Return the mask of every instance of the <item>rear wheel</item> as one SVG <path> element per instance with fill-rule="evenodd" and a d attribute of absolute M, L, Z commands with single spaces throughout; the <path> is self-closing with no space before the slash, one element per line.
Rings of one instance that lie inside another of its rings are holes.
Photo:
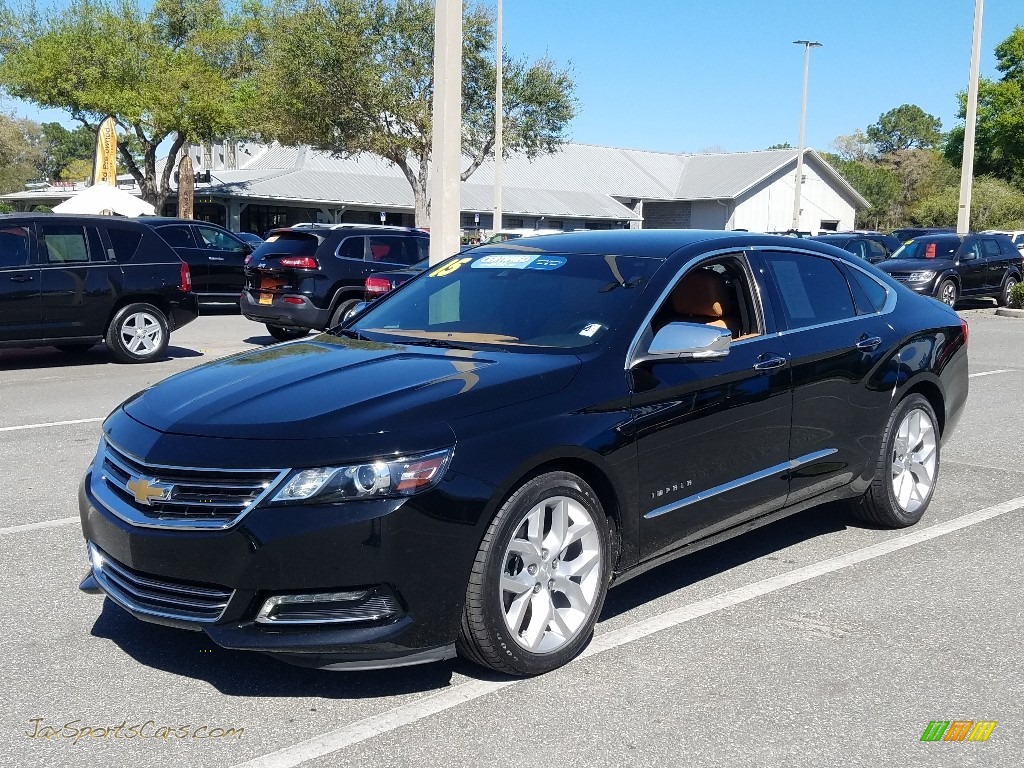
<path fill-rule="evenodd" d="M 1003 289 L 998 300 L 998 304 L 1004 307 L 1009 305 L 1013 288 L 1019 283 L 1018 279 L 1013 276 L 1008 276 L 1004 283 Z"/>
<path fill-rule="evenodd" d="M 163 313 L 154 306 L 144 303 L 136 303 L 125 306 L 117 312 L 108 327 L 105 338 L 107 347 L 115 359 L 123 363 L 135 363 L 148 362 L 161 358 L 166 350 L 169 339 L 168 323 Z"/>
<path fill-rule="evenodd" d="M 573 659 L 589 641 L 606 596 L 610 570 L 609 523 L 594 492 L 581 478 L 566 472 L 552 472 L 537 477 L 523 484 L 499 510 L 482 541 L 472 570 L 457 647 L 464 657 L 500 672 L 518 675 L 535 675 L 551 671 Z"/>
<path fill-rule="evenodd" d="M 876 465 L 875 478 L 865 495 L 855 503 L 854 512 L 861 519 L 881 526 L 899 528 L 913 525 L 921 519 L 931 500 L 938 474 L 940 457 L 940 437 L 935 414 L 929 401 L 920 394 L 912 394 L 901 401 L 891 414 L 885 430 Z"/>
<path fill-rule="evenodd" d="M 358 299 L 343 299 L 332 314 L 328 328 L 329 327 L 333 328 L 341 324 L 344 320 L 348 312 L 361 301 Z"/>
<path fill-rule="evenodd" d="M 940 284 L 937 294 L 939 300 L 954 308 L 959 296 L 959 289 L 954 281 L 947 279 Z"/>
<path fill-rule="evenodd" d="M 272 337 L 279 341 L 287 341 L 296 339 L 307 335 L 309 331 L 305 329 L 278 326 L 269 324 L 265 324 L 268 331 Z"/>

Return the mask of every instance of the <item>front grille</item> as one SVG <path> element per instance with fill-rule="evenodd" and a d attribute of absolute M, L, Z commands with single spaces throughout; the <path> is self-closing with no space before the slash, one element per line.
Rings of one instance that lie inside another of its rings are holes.
<path fill-rule="evenodd" d="M 106 594 L 123 607 L 133 611 L 164 618 L 200 622 L 215 622 L 222 616 L 234 591 L 224 587 L 179 582 L 138 572 L 112 559 L 90 542 L 89 553 L 94 577 Z"/>
<path fill-rule="evenodd" d="M 94 468 L 92 486 L 97 499 L 118 516 L 132 524 L 151 527 L 226 528 L 235 523 L 270 491 L 285 474 L 286 470 L 233 470 L 175 467 L 147 464 L 104 440 Z"/>
<path fill-rule="evenodd" d="M 908 272 L 891 272 L 889 273 L 892 278 L 901 282 L 907 282 L 907 281 L 912 273 Z"/>

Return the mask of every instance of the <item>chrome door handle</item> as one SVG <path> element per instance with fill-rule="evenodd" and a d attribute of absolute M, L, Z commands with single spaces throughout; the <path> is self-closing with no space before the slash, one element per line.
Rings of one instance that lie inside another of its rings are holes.
<path fill-rule="evenodd" d="M 861 339 L 856 345 L 856 349 L 868 351 L 873 350 L 882 343 L 882 339 L 879 337 L 869 337 Z"/>
<path fill-rule="evenodd" d="M 28 282 L 33 281 L 34 277 L 30 275 L 21 275 L 17 276 L 13 276 L 9 278 L 13 282 Z"/>
<path fill-rule="evenodd" d="M 224 257 L 208 256 L 208 259 L 212 261 L 224 261 Z"/>
<path fill-rule="evenodd" d="M 784 366 L 787 361 L 784 357 L 772 356 L 758 362 L 754 364 L 753 368 L 756 370 L 773 370 Z"/>

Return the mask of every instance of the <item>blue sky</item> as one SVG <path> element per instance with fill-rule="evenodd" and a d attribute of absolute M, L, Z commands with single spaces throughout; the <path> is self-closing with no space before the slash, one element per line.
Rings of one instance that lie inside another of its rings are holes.
<path fill-rule="evenodd" d="M 807 144 L 825 150 L 836 136 L 865 128 L 885 112 L 904 103 L 916 104 L 942 120 L 944 130 L 955 125 L 956 93 L 967 88 L 975 0 L 639 0 L 504 0 L 504 42 L 509 53 L 534 59 L 545 55 L 572 65 L 581 110 L 569 131 L 572 141 L 673 152 L 756 150 L 782 141 L 797 145 L 804 47 L 791 44 L 799 38 L 820 41 L 825 46 L 812 51 L 808 99 Z M 982 75 L 996 77 L 994 47 L 1024 22 L 1024 1 L 988 0 L 983 24 Z M 35 119 L 67 121 L 62 112 L 40 112 L 26 104 L 10 103 L 3 105 Z"/>

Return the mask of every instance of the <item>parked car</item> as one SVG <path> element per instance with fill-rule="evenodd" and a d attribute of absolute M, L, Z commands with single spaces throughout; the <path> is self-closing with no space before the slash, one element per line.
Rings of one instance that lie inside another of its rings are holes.
<path fill-rule="evenodd" d="M 836 233 L 819 235 L 809 239 L 829 244 L 843 249 L 871 263 L 877 263 L 885 260 L 903 243 L 892 236 L 879 233 L 859 232 L 857 233 Z"/>
<path fill-rule="evenodd" d="M 983 234 L 1003 234 L 1009 237 L 1015 246 L 1021 253 L 1024 257 L 1024 231 L 1007 231 L 987 231 Z"/>
<path fill-rule="evenodd" d="M 364 285 L 364 301 L 370 302 L 388 293 L 424 271 L 429 267 L 429 259 L 423 259 L 412 266 L 402 269 L 374 273 L 366 278 Z"/>
<path fill-rule="evenodd" d="M 264 239 L 257 234 L 249 232 L 236 232 L 235 235 L 241 240 L 252 247 L 254 249 L 263 243 Z"/>
<path fill-rule="evenodd" d="M 285 340 L 301 337 L 311 330 L 322 330 L 339 324 L 349 310 L 362 300 L 366 278 L 373 273 L 389 269 L 407 267 L 429 256 L 429 233 L 415 228 L 338 224 L 334 225 L 305 224 L 276 230 L 251 255 L 245 269 L 246 282 L 241 301 L 242 315 L 254 321 L 264 323 L 274 339 Z"/>
<path fill-rule="evenodd" d="M 555 229 L 510 228 L 512 229 L 503 229 L 495 232 L 485 239 L 484 244 L 493 244 L 518 239 L 525 237 L 534 237 L 543 235 L 562 234 L 564 230 Z"/>
<path fill-rule="evenodd" d="M 146 362 L 162 358 L 166 350 L 170 333 L 195 319 L 198 313 L 197 299 L 191 289 L 191 270 L 153 230 L 135 220 L 100 216 L 48 214 L 0 214 L 0 347 L 53 346 L 68 353 L 84 351 L 103 341 L 116 361 L 127 363 Z"/>
<path fill-rule="evenodd" d="M 202 303 L 237 302 L 244 286 L 244 261 L 253 250 L 252 246 L 240 239 L 238 235 L 212 223 L 193 220 L 165 217 L 144 217 L 138 220 L 153 228 L 191 268 L 194 292 Z"/>
<path fill-rule="evenodd" d="M 909 227 L 893 230 L 890 235 L 900 241 L 904 242 L 917 237 L 930 234 L 955 233 L 955 228 L 943 227 Z"/>
<path fill-rule="evenodd" d="M 877 525 L 909 527 L 925 514 L 938 480 L 941 444 L 953 433 L 968 394 L 967 327 L 949 307 L 917 295 L 845 251 L 807 240 L 718 231 L 622 230 L 535 237 L 528 251 L 508 242 L 453 256 L 324 335 L 215 361 L 172 377 L 122 404 L 105 420 L 102 441 L 78 497 L 91 571 L 82 584 L 142 620 L 202 630 L 221 647 L 262 651 L 295 664 L 344 669 L 395 666 L 462 656 L 505 673 L 531 676 L 563 665 L 585 648 L 610 587 L 661 563 L 826 501 L 848 500 L 857 515 Z"/>
<path fill-rule="evenodd" d="M 969 234 L 962 236 L 954 234 L 926 235 L 909 240 L 886 261 L 879 264 L 879 268 L 917 293 L 933 296 L 952 307 L 962 296 L 994 297 L 1002 307 L 1007 304 L 1012 287 L 1020 282 L 1024 273 L 1024 259 L 1007 236 L 996 234 Z"/>

